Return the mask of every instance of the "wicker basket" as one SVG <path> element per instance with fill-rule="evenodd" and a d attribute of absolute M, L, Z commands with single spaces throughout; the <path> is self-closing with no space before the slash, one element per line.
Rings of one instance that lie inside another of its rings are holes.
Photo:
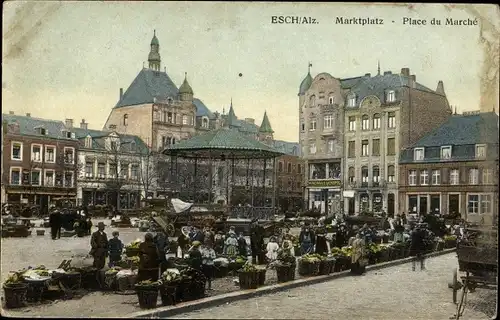
<path fill-rule="evenodd" d="M 175 305 L 176 303 L 176 297 L 177 285 L 169 284 L 165 284 L 161 286 L 160 287 L 160 294 L 163 306 Z"/>
<path fill-rule="evenodd" d="M 320 263 L 319 261 L 315 262 L 307 262 L 303 260 L 299 260 L 299 264 L 298 267 L 299 271 L 299 275 L 304 276 L 314 276 L 319 274 Z"/>
<path fill-rule="evenodd" d="M 260 275 L 259 277 L 259 272 L 250 272 L 238 271 L 240 289 L 257 289 L 259 285 L 259 281 Z"/>
<path fill-rule="evenodd" d="M 135 289 L 138 297 L 139 303 L 140 308 L 145 309 L 149 309 L 157 307 L 158 293 L 159 288 L 158 285 L 145 286 L 141 286 L 135 285 Z"/>
<path fill-rule="evenodd" d="M 258 279 L 258 284 L 259 286 L 263 286 L 265 285 L 266 275 L 267 270 L 265 269 L 259 269 L 258 272 L 259 272 Z"/>
<path fill-rule="evenodd" d="M 5 305 L 7 309 L 20 308 L 26 306 L 26 300 L 28 285 L 24 283 L 17 283 L 15 284 L 8 284 L 3 286 L 4 291 Z"/>
<path fill-rule="evenodd" d="M 281 265 L 276 267 L 277 278 L 277 282 L 280 283 L 291 281 L 295 280 L 295 265 Z"/>

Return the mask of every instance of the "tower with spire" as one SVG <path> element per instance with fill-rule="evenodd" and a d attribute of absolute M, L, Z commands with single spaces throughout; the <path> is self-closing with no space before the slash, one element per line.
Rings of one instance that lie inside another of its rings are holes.
<path fill-rule="evenodd" d="M 161 59 L 159 51 L 159 42 L 156 36 L 156 33 L 154 29 L 154 33 L 150 46 L 150 51 L 148 56 L 149 68 L 156 71 L 160 71 L 161 65 Z"/>
<path fill-rule="evenodd" d="M 305 98 L 305 92 L 311 87 L 313 80 L 313 79 L 310 73 L 310 70 L 312 66 L 312 65 L 309 61 L 308 68 L 308 73 L 304 79 L 302 81 L 299 88 L 299 94 L 298 92 L 299 100 L 299 107 L 303 105 Z"/>
<path fill-rule="evenodd" d="M 179 88 L 179 99 L 182 101 L 193 101 L 193 96 L 194 94 L 192 89 L 187 80 L 187 71 L 185 74 L 185 78 L 182 84 Z"/>
<path fill-rule="evenodd" d="M 259 135 L 259 140 L 266 143 L 269 143 L 273 141 L 273 134 L 274 132 L 271 126 L 269 119 L 267 115 L 267 112 L 265 112 L 263 118 L 262 122 L 259 128 L 259 132 L 258 137 Z"/>

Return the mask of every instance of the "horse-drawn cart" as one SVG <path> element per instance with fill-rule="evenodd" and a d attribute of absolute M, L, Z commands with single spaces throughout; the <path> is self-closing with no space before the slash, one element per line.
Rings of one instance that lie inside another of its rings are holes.
<path fill-rule="evenodd" d="M 457 253 L 459 268 L 453 272 L 452 282 L 450 286 L 453 291 L 453 303 L 457 304 L 457 309 L 454 318 L 459 319 L 464 312 L 468 293 L 473 293 L 477 288 L 488 289 L 497 289 L 498 242 L 497 236 L 499 232 L 493 228 L 472 228 L 466 230 L 464 239 L 459 241 L 457 245 Z M 466 274 L 460 276 L 461 282 L 458 279 L 458 270 Z M 457 301 L 458 291 L 462 291 L 460 297 Z"/>

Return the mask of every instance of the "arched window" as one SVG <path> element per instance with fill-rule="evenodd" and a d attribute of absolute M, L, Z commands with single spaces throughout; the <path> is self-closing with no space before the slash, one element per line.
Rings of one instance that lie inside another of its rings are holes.
<path fill-rule="evenodd" d="M 378 166 L 373 166 L 372 169 L 372 178 L 374 185 L 378 185 L 378 184 L 380 181 L 380 170 Z"/>
<path fill-rule="evenodd" d="M 395 169 L 394 165 L 390 165 L 388 166 L 387 175 L 387 182 L 393 183 L 394 181 L 395 183 Z"/>
<path fill-rule="evenodd" d="M 279 172 L 283 172 L 283 162 L 279 162 L 278 166 L 278 170 Z"/>
<path fill-rule="evenodd" d="M 375 130 L 379 130 L 380 128 L 380 123 L 381 119 L 380 114 L 379 115 L 378 113 L 373 115 L 373 124 L 372 129 Z"/>
<path fill-rule="evenodd" d="M 204 117 L 202 120 L 202 126 L 203 128 L 207 128 L 209 127 L 209 123 L 208 119 Z"/>
<path fill-rule="evenodd" d="M 368 184 L 369 174 L 368 168 L 367 166 L 363 166 L 361 169 L 362 185 L 366 185 Z"/>
<path fill-rule="evenodd" d="M 128 114 L 124 114 L 123 117 L 123 125 L 126 126 L 128 125 Z"/>
<path fill-rule="evenodd" d="M 287 169 L 288 173 L 291 173 L 292 171 L 292 164 L 290 163 L 287 164 Z"/>
<path fill-rule="evenodd" d="M 356 95 L 354 94 L 350 94 L 348 97 L 348 106 L 350 107 L 354 107 L 356 104 Z"/>
<path fill-rule="evenodd" d="M 367 115 L 363 115 L 362 118 L 362 130 L 369 130 L 369 116 Z"/>
<path fill-rule="evenodd" d="M 348 182 L 350 183 L 354 183 L 355 181 L 355 168 L 353 167 L 349 167 L 348 172 Z"/>
<path fill-rule="evenodd" d="M 310 106 L 315 106 L 315 102 L 316 98 L 313 94 L 310 98 Z"/>

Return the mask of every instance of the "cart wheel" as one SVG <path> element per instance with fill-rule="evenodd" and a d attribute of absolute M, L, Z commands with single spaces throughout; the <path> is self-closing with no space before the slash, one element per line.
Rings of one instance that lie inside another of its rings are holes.
<path fill-rule="evenodd" d="M 452 280 L 451 287 L 453 291 L 453 303 L 456 304 L 457 302 L 457 292 L 459 288 L 458 289 L 457 273 L 457 269 L 453 270 L 453 276 Z"/>
<path fill-rule="evenodd" d="M 166 231 L 168 236 L 170 237 L 174 237 L 175 235 L 175 226 L 174 228 L 173 224 L 168 224 L 166 227 Z"/>
<path fill-rule="evenodd" d="M 467 299 L 467 294 L 469 290 L 467 283 L 467 279 L 464 283 L 462 290 L 460 301 L 460 302 L 457 306 L 457 312 L 456 310 L 455 320 L 457 320 L 462 316 L 465 309 L 465 307 Z"/>

